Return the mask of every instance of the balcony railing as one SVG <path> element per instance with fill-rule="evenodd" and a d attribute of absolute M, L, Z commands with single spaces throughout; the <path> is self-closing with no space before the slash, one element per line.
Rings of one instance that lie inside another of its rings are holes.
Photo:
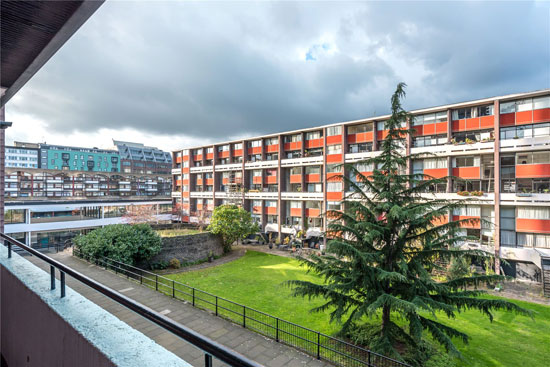
<path fill-rule="evenodd" d="M 60 275 L 60 298 L 65 297 L 66 283 L 66 275 L 67 275 L 97 291 L 156 324 L 204 351 L 205 355 L 205 367 L 212 367 L 212 356 L 231 366 L 248 367 L 260 367 L 263 366 L 218 343 L 180 324 L 148 307 L 143 305 L 120 293 L 88 277 L 28 246 L 0 232 L 0 238 L 8 248 L 8 258 L 11 258 L 15 246 L 42 260 L 50 265 L 50 273 L 51 279 L 50 286 L 53 291 L 56 287 L 55 276 L 57 268 Z"/>

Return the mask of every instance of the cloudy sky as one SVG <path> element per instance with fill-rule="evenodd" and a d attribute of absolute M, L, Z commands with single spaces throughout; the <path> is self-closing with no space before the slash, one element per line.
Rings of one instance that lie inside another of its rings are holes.
<path fill-rule="evenodd" d="M 136 141 L 170 150 L 211 142 L 355 119 L 387 113 L 390 95 L 399 81 L 408 83 L 406 108 L 414 109 L 504 94 L 550 88 L 550 8 L 547 2 L 322 2 L 133 2 L 108 0 L 92 17 L 6 106 L 6 119 L 15 123 L 7 132 L 7 140 L 39 141 L 57 144 L 109 147 L 112 139 Z"/>

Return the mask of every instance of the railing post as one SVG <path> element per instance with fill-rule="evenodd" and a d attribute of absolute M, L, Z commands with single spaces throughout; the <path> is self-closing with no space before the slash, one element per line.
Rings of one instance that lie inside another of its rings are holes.
<path fill-rule="evenodd" d="M 143 284 L 143 277 L 141 273 L 140 276 L 140 284 Z"/>
<path fill-rule="evenodd" d="M 276 318 L 276 341 L 279 342 L 279 318 Z"/>
<path fill-rule="evenodd" d="M 51 285 L 51 290 L 55 290 L 55 267 L 51 265 L 50 267 Z"/>
<path fill-rule="evenodd" d="M 175 282 L 173 279 L 172 284 L 172 295 L 174 299 L 175 297 Z"/>
<path fill-rule="evenodd" d="M 368 362 L 367 366 L 370 367 L 372 366 L 371 361 L 371 354 L 370 349 L 367 353 L 368 358 Z"/>
<path fill-rule="evenodd" d="M 216 296 L 215 299 L 215 315 L 218 316 L 218 296 Z"/>
<path fill-rule="evenodd" d="M 246 328 L 246 306 L 243 306 L 243 327 Z"/>
<path fill-rule="evenodd" d="M 318 337 L 317 340 L 317 359 L 320 359 L 320 332 L 317 332 Z"/>
<path fill-rule="evenodd" d="M 205 367 L 212 367 L 212 356 L 210 354 L 206 353 L 205 354 Z"/>
<path fill-rule="evenodd" d="M 158 290 L 158 275 L 155 275 L 155 288 L 157 292 Z"/>
<path fill-rule="evenodd" d="M 192 288 L 192 305 L 195 306 L 195 288 Z"/>
<path fill-rule="evenodd" d="M 11 242 L 8 241 L 8 258 L 11 258 L 12 256 L 12 246 Z"/>
<path fill-rule="evenodd" d="M 61 291 L 61 298 L 65 297 L 65 273 L 61 271 L 60 272 Z"/>

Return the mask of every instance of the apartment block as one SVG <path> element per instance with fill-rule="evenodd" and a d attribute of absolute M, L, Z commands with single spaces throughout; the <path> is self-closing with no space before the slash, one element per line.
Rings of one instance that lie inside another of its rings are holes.
<path fill-rule="evenodd" d="M 14 145 L 16 146 L 6 146 L 5 167 L 16 168 L 38 168 L 39 164 L 39 150 L 37 146 L 35 147 L 20 146 Z"/>
<path fill-rule="evenodd" d="M 410 173 L 422 173 L 436 177 L 456 176 L 446 183 L 429 189 L 425 198 L 442 197 L 458 200 L 472 198 L 467 207 L 452 214 L 454 219 L 471 217 L 488 219 L 493 225 L 478 224 L 463 228 L 463 232 L 479 239 L 463 245 L 493 251 L 509 261 L 501 265 L 504 272 L 517 278 L 541 282 L 543 265 L 550 265 L 550 89 L 464 102 L 412 111 L 415 119 L 406 123 L 417 132 L 402 149 L 404 153 L 432 153 L 429 157 L 408 162 Z M 193 221 L 195 217 L 223 203 L 237 203 L 250 211 L 263 230 L 281 236 L 303 230 L 312 235 L 324 231 L 327 224 L 322 213 L 328 209 L 341 209 L 341 201 L 349 188 L 330 177 L 343 173 L 341 163 L 362 164 L 357 168 L 364 173 L 372 172 L 373 168 L 357 162 L 379 154 L 379 145 L 386 135 L 384 126 L 387 115 L 234 141 L 221 142 L 213 145 L 188 148 L 173 152 L 173 205 L 181 211 L 181 221 Z"/>
<path fill-rule="evenodd" d="M 172 166 L 172 157 L 169 152 L 165 152 L 155 147 L 144 146 L 144 144 L 113 140 L 113 143 L 120 155 L 122 172 L 126 173 L 147 174 L 157 174 L 170 175 L 170 171 Z"/>
<path fill-rule="evenodd" d="M 75 147 L 54 145 L 44 144 L 40 144 L 40 168 L 58 170 L 88 171 L 101 172 L 120 172 L 120 159 L 118 151 L 94 148 Z"/>

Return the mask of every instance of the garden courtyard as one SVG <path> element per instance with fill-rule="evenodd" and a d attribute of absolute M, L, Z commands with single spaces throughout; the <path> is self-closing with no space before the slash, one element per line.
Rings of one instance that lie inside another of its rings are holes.
<path fill-rule="evenodd" d="M 329 314 L 313 314 L 308 311 L 323 301 L 318 299 L 311 300 L 293 297 L 292 291 L 284 282 L 295 279 L 314 281 L 320 281 L 315 275 L 307 272 L 297 259 L 248 250 L 245 255 L 231 262 L 200 270 L 167 275 L 175 280 L 295 323 L 330 335 L 338 331 L 338 325 L 329 323 Z M 455 320 L 449 320 L 443 315 L 438 315 L 440 320 L 470 335 L 470 343 L 466 345 L 458 340 L 454 341 L 463 355 L 462 360 L 456 358 L 449 360 L 446 356 L 439 360 L 433 360 L 430 366 L 550 366 L 550 307 L 528 302 L 509 300 L 533 312 L 534 318 L 506 312 L 494 312 L 495 317 L 492 323 L 478 311 L 463 312 Z"/>

